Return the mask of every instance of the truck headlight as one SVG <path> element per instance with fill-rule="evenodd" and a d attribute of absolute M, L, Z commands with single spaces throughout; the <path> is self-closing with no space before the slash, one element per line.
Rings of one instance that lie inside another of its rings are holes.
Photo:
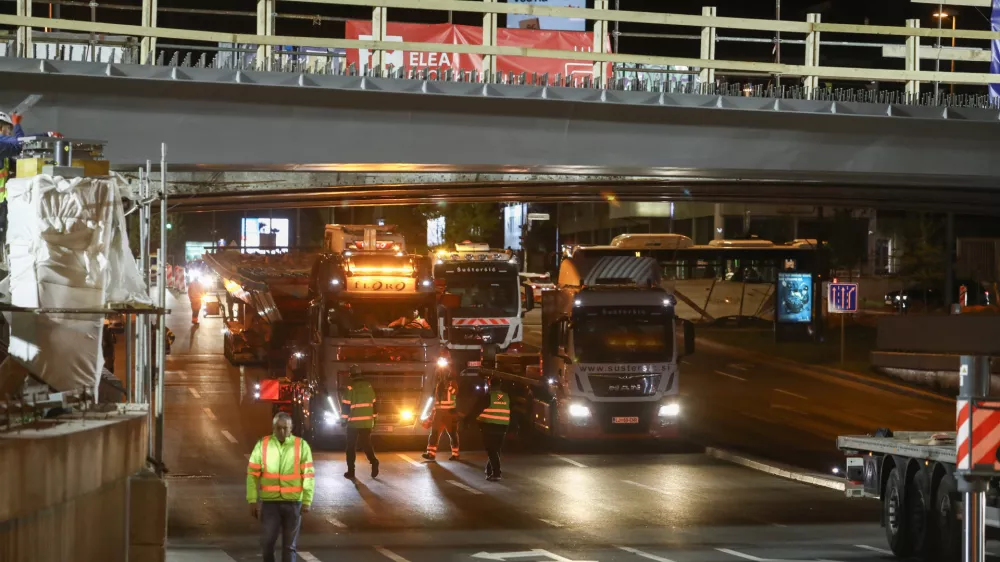
<path fill-rule="evenodd" d="M 414 411 L 406 409 L 408 410 L 402 410 L 399 415 L 401 422 L 411 422 L 414 418 Z"/>
<path fill-rule="evenodd" d="M 329 411 L 324 411 L 324 424 L 327 426 L 331 426 L 335 425 L 338 421 L 338 417 L 336 413 Z"/>
<path fill-rule="evenodd" d="M 444 368 L 448 367 L 449 363 L 449 361 L 447 357 L 442 356 L 437 358 L 437 363 L 436 363 L 439 368 Z"/>
<path fill-rule="evenodd" d="M 658 417 L 675 417 L 679 416 L 680 412 L 680 403 L 671 403 L 669 404 L 661 405 L 658 412 Z"/>
<path fill-rule="evenodd" d="M 576 418 L 582 418 L 589 417 L 591 414 L 589 407 L 581 404 L 570 404 L 568 411 L 570 416 Z"/>

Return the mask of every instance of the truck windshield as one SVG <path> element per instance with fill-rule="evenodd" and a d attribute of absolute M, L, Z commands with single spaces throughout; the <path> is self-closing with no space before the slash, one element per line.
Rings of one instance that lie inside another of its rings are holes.
<path fill-rule="evenodd" d="M 481 317 L 514 317 L 518 315 L 519 294 L 518 277 L 515 272 L 508 275 L 491 275 L 447 274 L 445 278 L 448 292 L 461 297 L 461 305 L 453 312 L 453 316 L 458 318 Z"/>
<path fill-rule="evenodd" d="M 646 363 L 671 361 L 673 356 L 672 316 L 620 317 L 597 316 L 579 316 L 573 323 L 575 356 L 580 363 Z"/>
<path fill-rule="evenodd" d="M 418 301 L 341 301 L 327 308 L 327 337 L 424 338 L 435 338 L 437 321 L 435 304 L 432 298 Z"/>

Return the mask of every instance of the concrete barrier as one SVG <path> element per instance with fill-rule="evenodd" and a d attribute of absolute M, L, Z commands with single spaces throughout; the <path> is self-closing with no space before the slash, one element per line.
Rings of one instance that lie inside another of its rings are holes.
<path fill-rule="evenodd" d="M 125 562 L 128 542 L 129 479 L 146 465 L 147 434 L 146 413 L 91 415 L 85 420 L 79 418 L 56 423 L 46 423 L 0 433 L 0 519 L 0 560 L 7 562 L 59 562 L 71 560 L 113 562 Z M 153 513 L 159 508 L 152 504 Z"/>

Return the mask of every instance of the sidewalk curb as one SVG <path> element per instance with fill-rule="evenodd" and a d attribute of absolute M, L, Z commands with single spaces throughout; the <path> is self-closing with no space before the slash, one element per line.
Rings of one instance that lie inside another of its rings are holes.
<path fill-rule="evenodd" d="M 779 477 L 815 486 L 841 491 L 846 491 L 846 482 L 842 479 L 825 476 L 813 473 L 807 473 L 789 466 L 776 463 L 770 463 L 734 453 L 713 447 L 706 447 L 704 452 L 707 456 Z"/>
<path fill-rule="evenodd" d="M 952 404 L 956 402 L 954 398 L 921 389 L 874 378 L 860 374 L 823 366 L 806 364 L 787 359 L 763 354 L 727 344 L 722 343 L 703 337 L 697 339 L 699 345 L 718 350 L 727 354 L 750 360 L 779 365 L 790 370 L 813 376 L 825 376 L 843 379 L 892 392 Z"/>

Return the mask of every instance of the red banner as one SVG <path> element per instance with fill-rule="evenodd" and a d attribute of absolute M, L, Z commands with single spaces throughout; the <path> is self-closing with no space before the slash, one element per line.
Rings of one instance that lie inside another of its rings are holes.
<path fill-rule="evenodd" d="M 454 44 L 482 45 L 482 27 L 445 24 L 414 24 L 388 22 L 385 41 Z M 593 32 L 554 31 L 526 29 L 504 29 L 497 29 L 497 45 L 581 52 L 593 52 Z M 395 69 L 429 70 L 432 78 L 435 71 L 442 73 L 448 70 L 483 72 L 483 56 L 477 55 L 437 52 L 396 51 L 386 51 L 385 65 Z M 580 80 L 593 76 L 593 62 L 516 56 L 500 56 L 497 60 L 498 73 L 548 74 L 551 83 L 557 74 L 565 78 L 569 76 Z M 371 21 L 347 21 L 346 39 L 371 40 Z M 368 50 L 347 49 L 347 63 L 361 69 L 370 65 L 372 53 Z M 606 50 L 610 53 L 610 40 L 605 38 Z M 611 67 L 609 62 L 605 73 L 610 77 Z"/>

